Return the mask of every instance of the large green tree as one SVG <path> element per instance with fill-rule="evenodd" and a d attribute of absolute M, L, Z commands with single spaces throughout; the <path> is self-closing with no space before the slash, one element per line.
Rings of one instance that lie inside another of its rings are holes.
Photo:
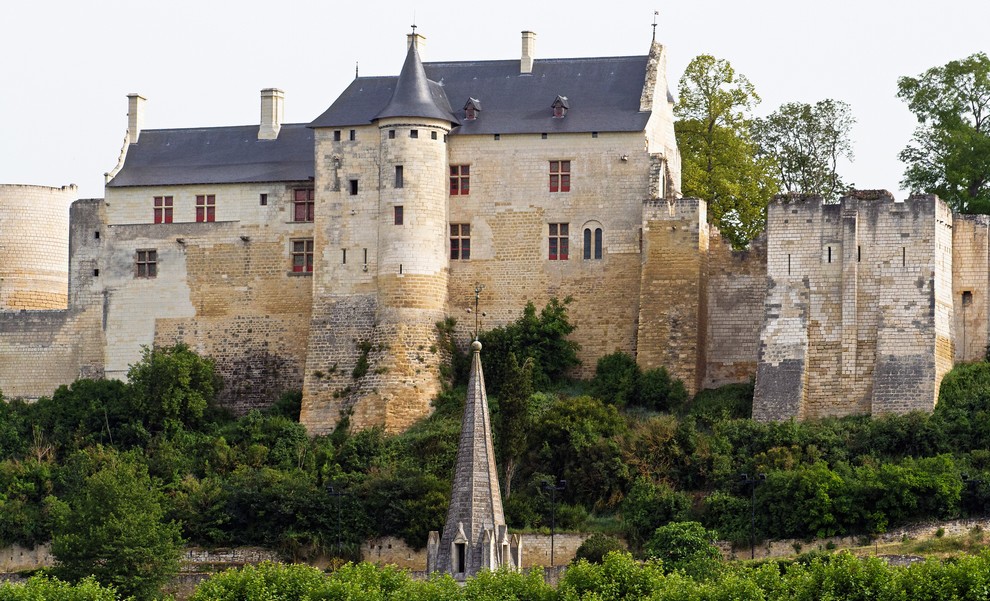
<path fill-rule="evenodd" d="M 918 191 L 937 194 L 956 211 L 974 213 L 990 213 L 990 59 L 982 52 L 928 70 L 917 77 L 903 77 L 898 80 L 898 97 L 906 102 L 919 123 L 911 142 L 898 156 L 906 166 L 902 185 Z"/>
<path fill-rule="evenodd" d="M 128 372 L 128 379 L 131 385 L 133 409 L 145 416 L 150 431 L 162 428 L 170 430 L 199 426 L 206 410 L 213 405 L 220 388 L 220 380 L 216 373 L 214 363 L 211 359 L 202 357 L 183 343 L 174 346 L 154 349 L 144 347 L 141 361 L 131 366 Z"/>
<path fill-rule="evenodd" d="M 787 192 L 819 195 L 828 200 L 835 200 L 852 185 L 838 175 L 838 163 L 843 159 L 853 160 L 853 153 L 850 138 L 850 132 L 855 120 L 847 103 L 826 98 L 812 105 L 798 102 L 784 104 L 768 117 L 757 120 L 754 125 L 754 135 L 760 147 L 761 155 L 771 160 L 777 167 L 777 173 L 783 191 Z"/>
<path fill-rule="evenodd" d="M 113 586 L 124 595 L 144 599 L 157 598 L 161 586 L 177 573 L 182 545 L 179 524 L 165 521 L 162 496 L 149 476 L 146 467 L 135 457 L 109 452 L 92 458 L 103 464 L 54 508 L 56 515 L 52 541 L 52 552 L 57 561 L 54 573 L 61 578 L 75 582 L 91 575 L 104 585 Z"/>
<path fill-rule="evenodd" d="M 751 112 L 760 99 L 752 83 L 744 76 L 735 72 L 729 62 L 709 55 L 699 55 L 691 61 L 680 80 L 678 88 L 679 99 L 675 109 L 678 120 L 675 125 L 678 145 L 682 156 L 682 192 L 688 196 L 696 196 L 708 201 L 708 218 L 735 247 L 744 247 L 764 229 L 767 200 L 778 188 L 771 163 L 758 156 L 750 134 Z"/>

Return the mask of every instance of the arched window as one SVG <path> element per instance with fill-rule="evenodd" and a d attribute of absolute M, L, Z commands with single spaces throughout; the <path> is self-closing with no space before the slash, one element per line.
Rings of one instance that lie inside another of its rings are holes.
<path fill-rule="evenodd" d="M 590 227 L 586 227 L 583 232 L 583 258 L 586 260 L 601 260 L 603 257 L 603 229 L 599 227 L 594 228 Z"/>

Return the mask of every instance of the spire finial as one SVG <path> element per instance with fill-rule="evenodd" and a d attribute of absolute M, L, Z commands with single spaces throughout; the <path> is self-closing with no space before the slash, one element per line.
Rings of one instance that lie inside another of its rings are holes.
<path fill-rule="evenodd" d="M 657 18 L 659 14 L 659 11 L 655 10 L 653 14 L 654 14 L 653 23 L 652 22 L 653 34 L 652 41 L 654 41 L 655 43 L 656 38 Z"/>
<path fill-rule="evenodd" d="M 356 61 L 355 66 L 355 78 L 358 78 L 359 76 L 359 62 Z"/>

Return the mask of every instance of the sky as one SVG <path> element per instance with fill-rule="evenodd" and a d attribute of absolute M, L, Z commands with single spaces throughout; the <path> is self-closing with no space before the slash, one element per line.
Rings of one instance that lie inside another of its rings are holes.
<path fill-rule="evenodd" d="M 145 97 L 145 129 L 255 124 L 260 119 L 260 89 L 275 86 L 285 91 L 285 122 L 309 122 L 325 110 L 353 78 L 357 64 L 362 75 L 395 75 L 400 69 L 405 55 L 405 36 L 414 22 L 425 39 L 424 60 L 488 60 L 518 58 L 521 30 L 536 31 L 536 58 L 643 55 L 649 51 L 654 11 L 659 11 L 657 38 L 668 49 L 668 75 L 672 92 L 689 60 L 702 53 L 727 60 L 753 83 L 762 100 L 755 113 L 765 116 L 787 101 L 814 102 L 827 98 L 848 102 L 857 121 L 851 134 L 855 161 L 839 165 L 840 175 L 860 188 L 885 188 L 904 198 L 899 186 L 903 168 L 896 155 L 909 141 L 917 121 L 896 96 L 897 79 L 988 49 L 990 41 L 981 31 L 990 20 L 988 0 L 897 1 L 877 0 L 803 2 L 796 0 L 751 0 L 747 2 L 631 0 L 606 3 L 508 1 L 463 3 L 324 0 L 320 1 L 120 0 L 12 0 L 4 3 L 0 39 L 0 184 L 78 185 L 80 198 L 103 197 L 103 174 L 115 166 L 126 130 L 126 95 L 135 91 Z"/>

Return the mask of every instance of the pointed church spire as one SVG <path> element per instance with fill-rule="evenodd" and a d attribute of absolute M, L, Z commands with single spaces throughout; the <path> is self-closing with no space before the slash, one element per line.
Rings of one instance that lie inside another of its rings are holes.
<path fill-rule="evenodd" d="M 419 55 L 415 34 L 409 46 L 405 62 L 399 75 L 392 95 L 387 105 L 374 119 L 380 119 L 392 117 L 417 117 L 438 119 L 457 124 L 458 120 L 452 114 L 442 89 L 436 84 L 428 79 Z"/>
<path fill-rule="evenodd" d="M 506 529 L 496 467 L 491 426 L 480 355 L 482 344 L 476 340 L 472 343 L 473 358 L 452 487 L 451 499 L 443 534 L 438 541 L 431 537 L 427 556 L 435 559 L 428 561 L 428 570 L 446 572 L 461 580 L 483 569 L 495 570 L 502 566 L 517 568 L 521 554 L 521 544 L 518 537 L 509 537 Z"/>

